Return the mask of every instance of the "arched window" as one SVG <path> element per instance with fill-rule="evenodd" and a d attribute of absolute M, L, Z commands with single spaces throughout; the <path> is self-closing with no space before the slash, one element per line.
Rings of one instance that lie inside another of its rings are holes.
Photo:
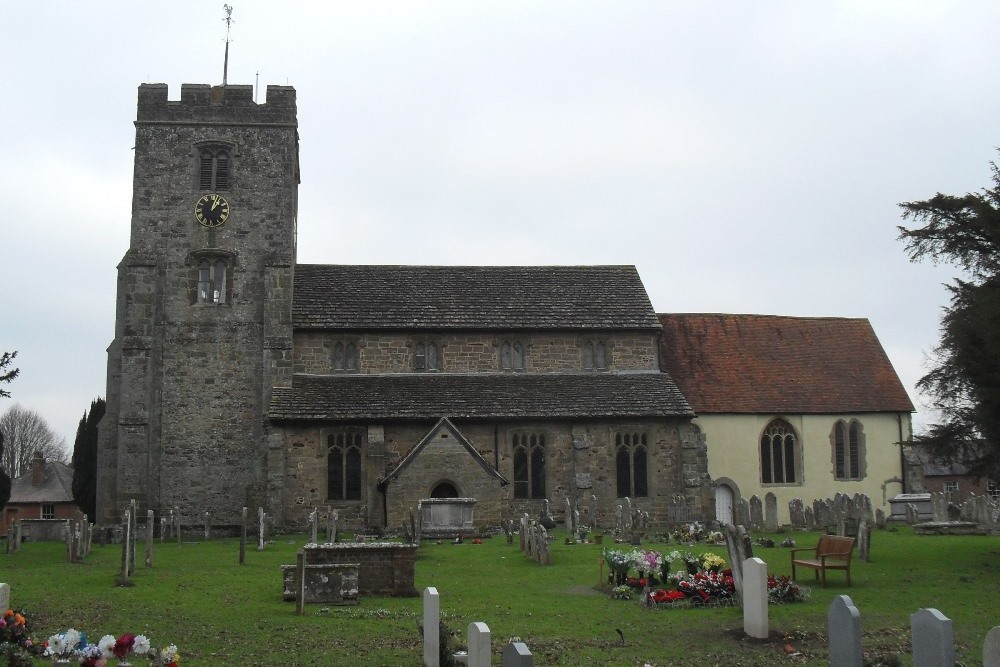
<path fill-rule="evenodd" d="M 199 155 L 199 186 L 200 190 L 220 191 L 229 189 L 231 169 L 231 162 L 229 148 L 221 146 L 209 146 L 201 149 Z"/>
<path fill-rule="evenodd" d="M 537 434 L 516 434 L 513 438 L 514 484 L 514 497 L 521 499 L 538 499 L 545 498 L 545 436 Z"/>
<path fill-rule="evenodd" d="M 775 419 L 767 426 L 761 436 L 760 443 L 761 478 L 762 484 L 794 484 L 798 482 L 799 450 L 799 444 L 793 428 L 785 420 Z"/>
<path fill-rule="evenodd" d="M 863 425 L 857 420 L 851 420 L 849 424 L 839 419 L 834 425 L 832 437 L 833 445 L 833 458 L 835 479 L 842 480 L 858 480 L 863 479 L 865 472 L 865 455 Z"/>
<path fill-rule="evenodd" d="M 328 483 L 327 500 L 360 500 L 362 496 L 362 457 L 363 435 L 360 429 L 349 429 L 344 431 L 329 434 L 327 439 L 328 449 L 327 463 Z"/>
<path fill-rule="evenodd" d="M 229 290 L 229 268 L 232 258 L 229 256 L 197 253 L 197 277 L 194 303 L 221 304 L 227 303 Z"/>
<path fill-rule="evenodd" d="M 620 432 L 615 434 L 616 497 L 645 497 L 649 496 L 648 475 L 648 451 L 647 434 L 643 432 Z"/>

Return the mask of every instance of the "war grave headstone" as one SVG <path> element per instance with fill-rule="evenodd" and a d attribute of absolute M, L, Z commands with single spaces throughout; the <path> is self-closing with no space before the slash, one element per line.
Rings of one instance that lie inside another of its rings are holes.
<path fill-rule="evenodd" d="M 955 661 L 952 621 L 935 608 L 922 609 L 911 615 L 911 639 L 913 654 L 913 667 L 954 667 Z"/>
<path fill-rule="evenodd" d="M 831 667 L 863 667 L 863 656 L 861 636 L 860 614 L 849 596 L 840 595 L 835 597 L 828 609 L 828 630 L 829 658 Z"/>
<path fill-rule="evenodd" d="M 767 564 L 759 558 L 752 557 L 747 559 L 742 563 L 743 586 L 742 599 L 744 623 L 744 632 L 751 637 L 765 640 L 769 634 L 767 579 Z"/>

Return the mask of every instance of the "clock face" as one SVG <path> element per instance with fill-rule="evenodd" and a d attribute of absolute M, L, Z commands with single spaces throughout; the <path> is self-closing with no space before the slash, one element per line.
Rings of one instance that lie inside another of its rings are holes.
<path fill-rule="evenodd" d="M 207 227 L 218 227 L 225 223 L 230 213 L 230 206 L 227 200 L 220 194 L 213 193 L 204 195 L 197 200 L 194 209 L 194 215 L 198 222 Z"/>

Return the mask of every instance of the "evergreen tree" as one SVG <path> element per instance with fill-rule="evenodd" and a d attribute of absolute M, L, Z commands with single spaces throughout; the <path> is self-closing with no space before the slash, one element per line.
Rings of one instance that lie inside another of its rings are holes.
<path fill-rule="evenodd" d="M 105 413 L 106 403 L 101 397 L 92 401 L 89 411 L 85 412 L 79 423 L 75 439 L 72 461 L 73 468 L 72 493 L 77 506 L 86 513 L 90 521 L 94 521 L 96 516 L 97 449 L 98 437 L 98 425 Z"/>
<path fill-rule="evenodd" d="M 2 467 L 0 467 L 0 510 L 2 510 L 9 500 L 11 492 L 12 481 L 10 477 Z M 0 431 L 0 460 L 2 460 L 4 448 L 4 436 L 2 431 Z"/>
<path fill-rule="evenodd" d="M 937 460 L 964 463 L 973 476 L 1000 480 L 1000 169 L 992 162 L 993 187 L 961 196 L 937 194 L 929 200 L 903 203 L 903 218 L 925 223 L 923 227 L 898 228 L 912 262 L 927 259 L 950 262 L 963 270 L 963 276 L 947 286 L 952 300 L 942 316 L 941 338 L 931 370 L 918 382 L 918 388 L 932 399 L 938 421 L 914 438 L 915 442 L 925 445 Z"/>

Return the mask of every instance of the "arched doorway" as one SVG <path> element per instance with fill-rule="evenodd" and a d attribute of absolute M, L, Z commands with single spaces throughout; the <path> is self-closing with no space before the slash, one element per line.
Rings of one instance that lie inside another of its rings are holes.
<path fill-rule="evenodd" d="M 431 490 L 431 498 L 458 498 L 459 496 L 458 491 L 452 482 L 440 482 Z"/>

